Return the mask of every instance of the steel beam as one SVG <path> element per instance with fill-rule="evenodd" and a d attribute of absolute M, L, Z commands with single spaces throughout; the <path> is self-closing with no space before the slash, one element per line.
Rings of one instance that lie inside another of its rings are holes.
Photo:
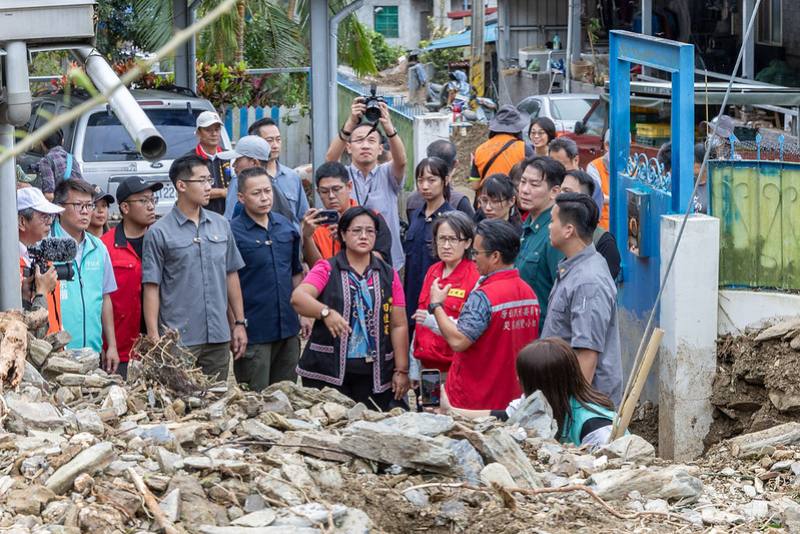
<path fill-rule="evenodd" d="M 755 75 L 754 69 L 755 33 L 751 31 L 747 39 L 743 42 L 744 54 L 742 60 L 741 75 L 743 78 L 754 79 Z M 753 12 L 755 5 L 755 0 L 742 0 L 742 36 L 747 35 L 747 29 L 748 23 L 752 17 Z"/>

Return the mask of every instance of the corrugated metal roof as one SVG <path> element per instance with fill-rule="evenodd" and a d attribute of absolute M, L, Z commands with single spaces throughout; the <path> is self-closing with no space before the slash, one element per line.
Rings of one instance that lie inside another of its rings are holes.
<path fill-rule="evenodd" d="M 432 42 L 425 48 L 422 51 L 470 46 L 471 42 L 471 30 L 466 30 L 460 33 L 447 36 Z M 497 23 L 485 25 L 484 34 L 484 39 L 486 43 L 496 42 L 497 36 Z"/>

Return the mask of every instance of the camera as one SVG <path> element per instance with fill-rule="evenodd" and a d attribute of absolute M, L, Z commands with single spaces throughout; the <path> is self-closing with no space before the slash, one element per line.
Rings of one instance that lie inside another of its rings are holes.
<path fill-rule="evenodd" d="M 377 88 L 375 84 L 370 85 L 370 94 L 363 97 L 366 109 L 364 116 L 367 121 L 371 123 L 375 123 L 379 121 L 381 117 L 381 110 L 379 104 L 387 101 L 381 96 L 377 96 Z"/>
<path fill-rule="evenodd" d="M 28 253 L 31 259 L 31 265 L 23 270 L 23 276 L 28 277 L 34 275 L 37 268 L 42 272 L 46 272 L 49 263 L 58 262 L 54 265 L 58 280 L 71 281 L 74 277 L 74 268 L 72 262 L 77 254 L 77 245 L 73 238 L 46 238 L 33 245 L 28 248 Z"/>

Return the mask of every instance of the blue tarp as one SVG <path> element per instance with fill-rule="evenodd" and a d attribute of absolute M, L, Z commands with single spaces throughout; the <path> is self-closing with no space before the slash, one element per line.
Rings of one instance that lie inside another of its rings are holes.
<path fill-rule="evenodd" d="M 460 47 L 470 46 L 471 42 L 471 30 L 466 30 L 457 34 L 447 36 L 432 42 L 425 48 L 422 51 Z M 496 41 L 497 37 L 497 24 L 493 23 L 485 26 L 484 33 L 484 37 L 485 43 L 491 43 Z"/>

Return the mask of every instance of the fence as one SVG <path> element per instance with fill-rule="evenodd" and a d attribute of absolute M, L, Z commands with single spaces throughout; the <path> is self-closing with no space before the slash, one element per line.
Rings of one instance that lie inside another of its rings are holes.
<path fill-rule="evenodd" d="M 741 287 L 793 291 L 800 290 L 800 163 L 784 161 L 734 160 L 725 159 L 709 162 L 710 213 L 720 219 L 720 287 Z"/>
<path fill-rule="evenodd" d="M 229 107 L 225 108 L 224 124 L 230 138 L 234 142 L 247 134 L 247 130 L 250 125 L 261 118 L 270 117 L 280 125 L 282 140 L 281 162 L 290 167 L 295 167 L 307 164 L 311 161 L 310 124 L 310 118 L 308 113 L 302 114 L 300 108 L 272 107 L 254 107 Z"/>

